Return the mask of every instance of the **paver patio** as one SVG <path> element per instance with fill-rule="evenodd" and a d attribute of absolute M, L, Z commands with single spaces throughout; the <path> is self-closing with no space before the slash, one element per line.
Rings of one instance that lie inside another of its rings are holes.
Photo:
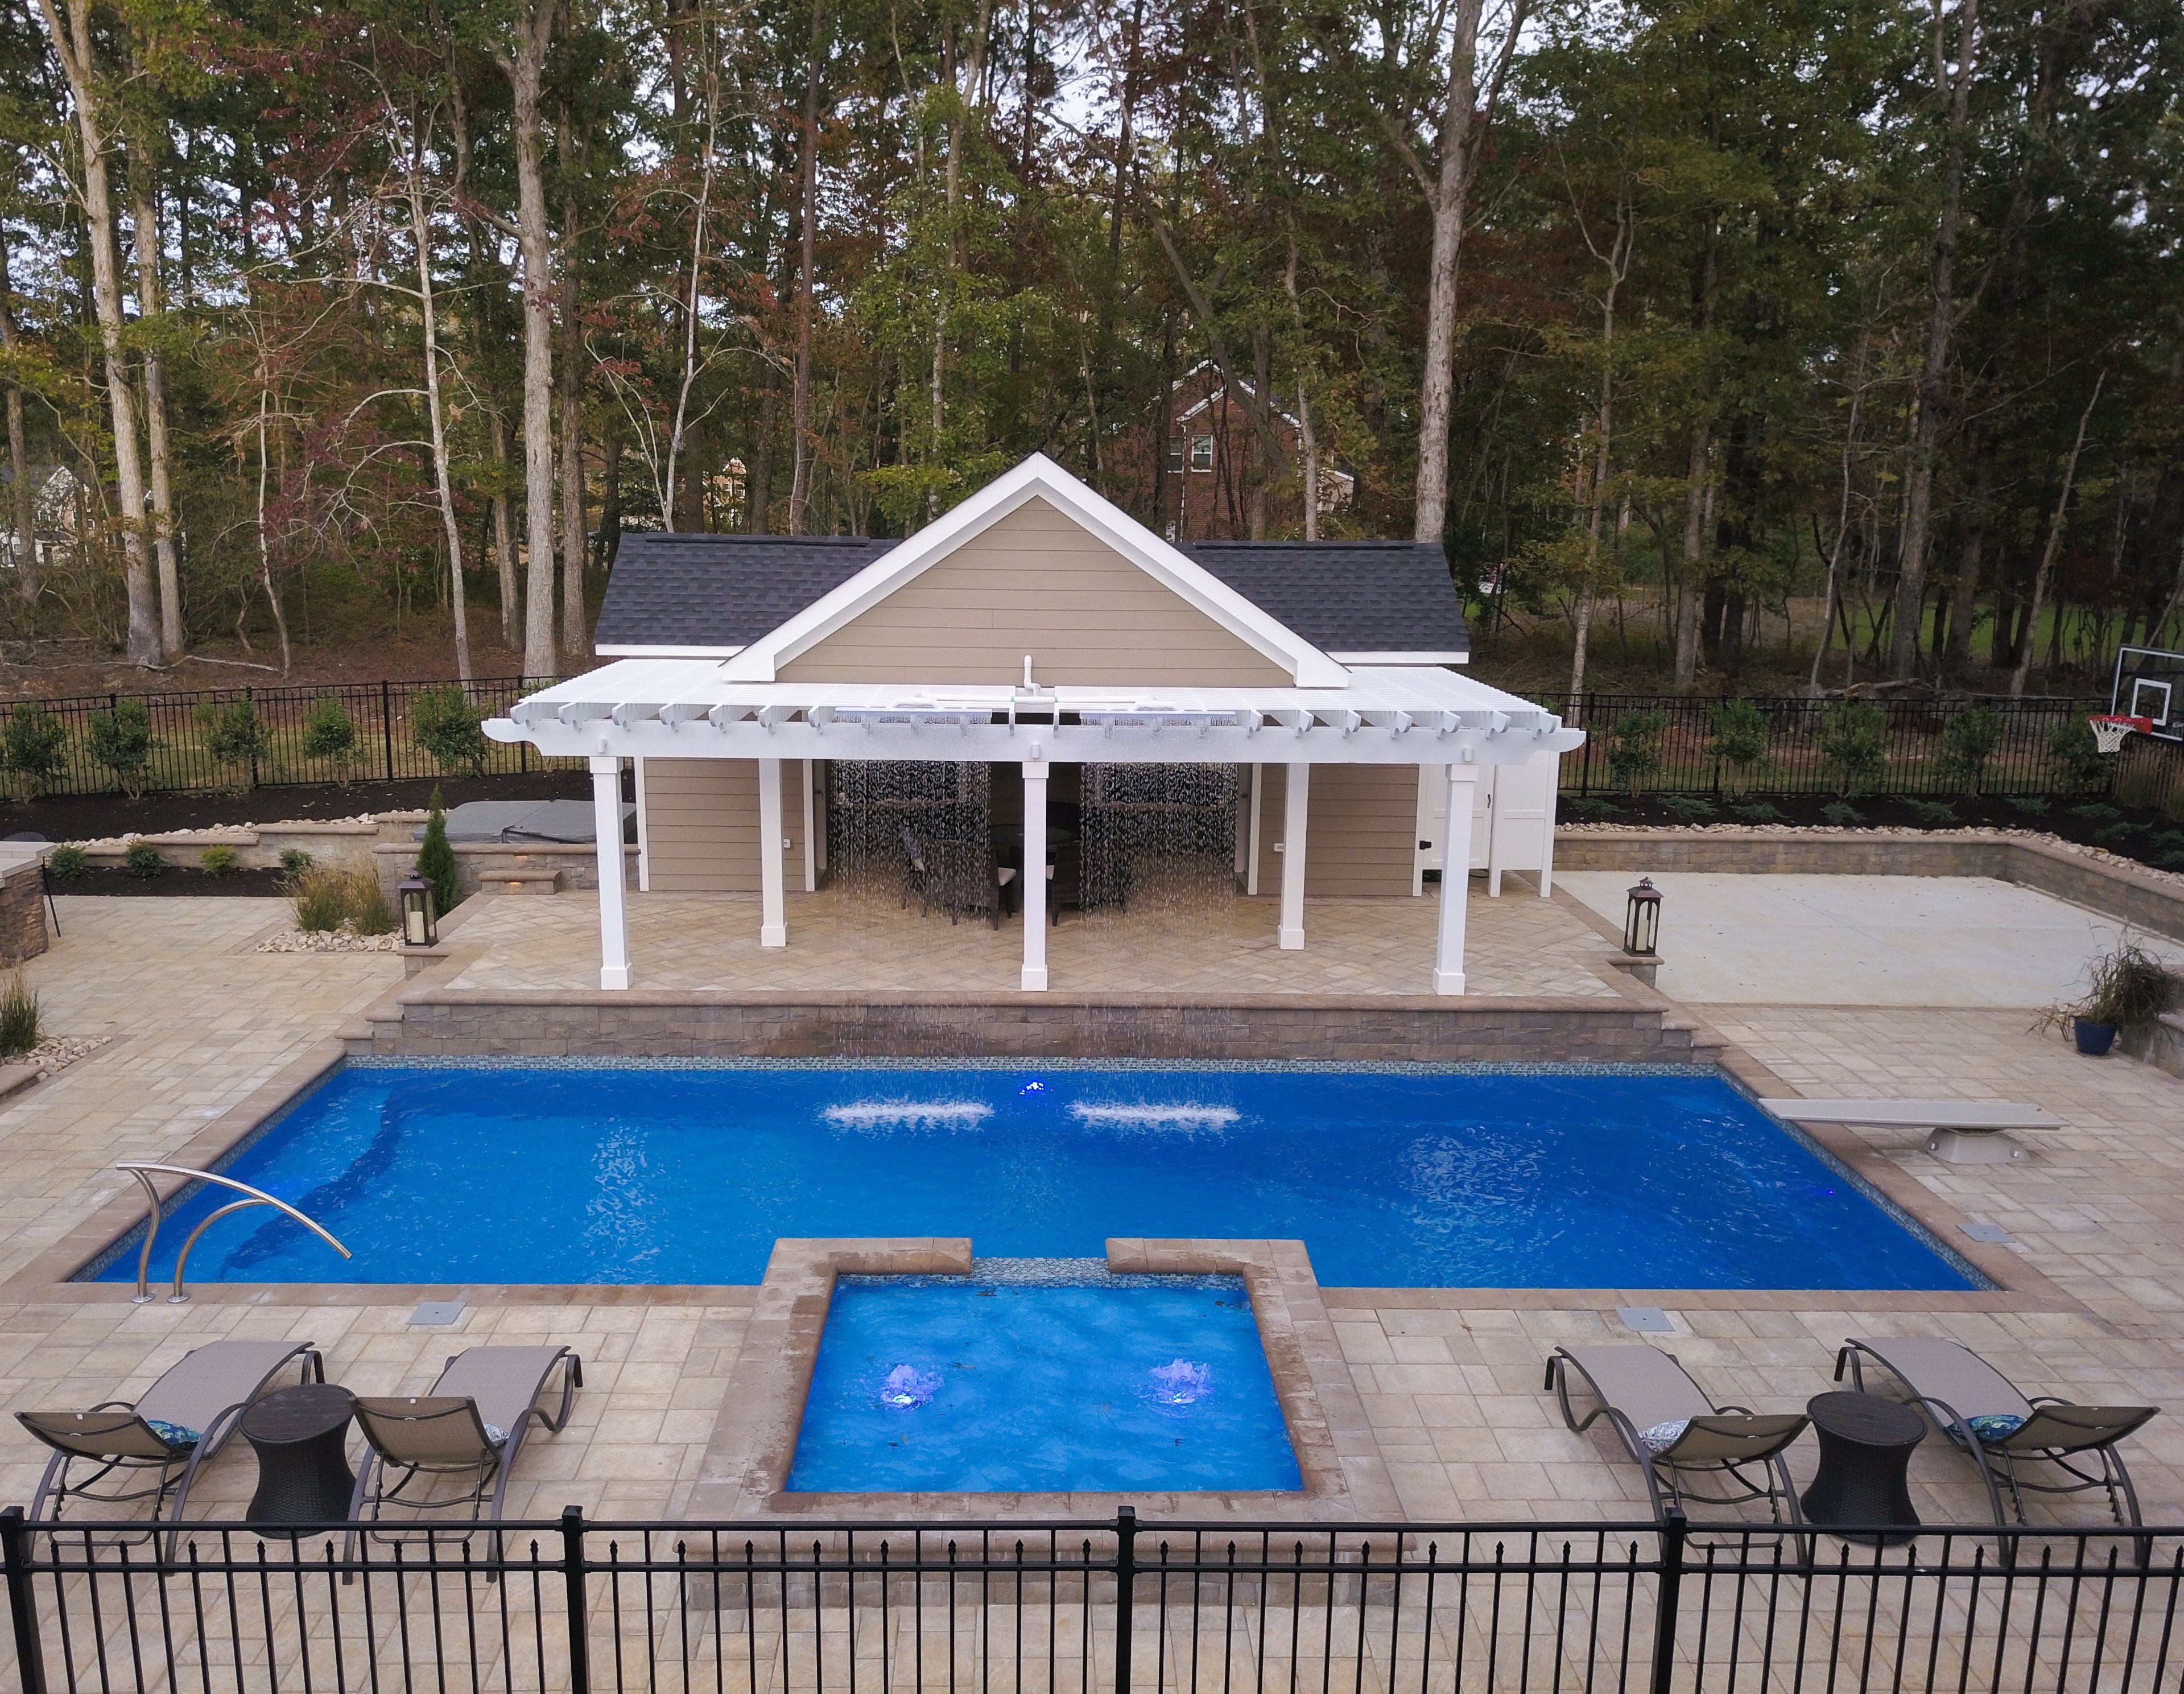
<path fill-rule="evenodd" d="M 1674 1350 L 1713 1392 L 1765 1410 L 1792 1407 L 1827 1386 L 1833 1346 L 1852 1332 L 1947 1333 L 1979 1348 L 2027 1390 L 2170 1407 L 2128 1449 L 2152 1520 L 2184 1521 L 2184 1084 L 2129 1060 L 2085 1061 L 2056 1039 L 2030 1035 L 2024 1010 L 1752 1005 L 1708 1006 L 1716 1029 L 1808 1094 L 2012 1095 L 2042 1101 L 2069 1123 L 2019 1166 L 1946 1167 L 1903 1138 L 1873 1137 L 1919 1184 L 2009 1230 L 2019 1252 L 2081 1305 L 2082 1311 L 1848 1312 L 1774 1301 L 1675 1309 Z M 400 980 L 400 961 L 383 956 L 265 956 L 249 950 L 285 914 L 270 900 L 63 899 L 60 942 L 27 971 L 58 1033 L 116 1034 L 113 1045 L 0 1108 L 0 1271 L 12 1274 L 117 1190 L 113 1160 L 168 1153 Z M 85 1404 L 139 1389 L 188 1346 L 226 1333 L 307 1337 L 326 1350 L 329 1376 L 364 1391 L 415 1390 L 460 1346 L 494 1339 L 553 1337 L 582 1351 L 588 1379 L 569 1432 L 533 1442 L 511 1495 L 515 1512 L 547 1513 L 573 1502 L 596 1515 L 671 1515 L 681 1509 L 739 1349 L 749 1296 L 635 1304 L 606 1290 L 555 1304 L 474 1303 L 454 1329 L 410 1327 L 410 1304 L 322 1304 L 306 1289 L 242 1303 L 82 1303 L 58 1292 L 0 1310 L 0 1410 Z M 1623 1338 L 1612 1311 L 1537 1295 L 1477 1298 L 1465 1308 L 1331 1291 L 1327 1302 L 1406 1511 L 1415 1518 L 1630 1517 L 1641 1504 L 1635 1473 L 1597 1438 L 1566 1432 L 1540 1385 L 1541 1357 L 1557 1340 Z M 555 984 L 588 956 L 592 904 L 581 896 L 488 901 L 455 933 L 484 977 Z M 1513 959 L 1599 956 L 1600 939 L 1572 914 L 1519 888 L 1498 902 L 1473 900 L 1474 947 L 1494 925 Z M 699 933 L 691 903 L 639 901 L 658 973 L 677 947 L 694 985 L 708 962 L 755 956 L 755 926 L 729 901 L 718 933 Z M 1912 1466 L 1921 1509 L 1934 1518 L 1978 1522 L 1984 1502 L 1969 1466 L 1930 1438 Z M 1013 961 L 1013 934 L 925 921 L 921 972 Z M 239 1448 L 202 1479 L 192 1513 L 229 1513 L 248 1498 L 254 1468 Z M 44 1455 L 10 1424 L 0 1429 L 0 1500 L 28 1500 Z M 1317 916 L 1314 945 L 1340 952 L 1344 913 Z M 1386 956 L 1423 969 L 1430 946 L 1398 953 L 1391 921 Z M 1802 1478 L 1814 1461 L 1807 1442 L 1791 1459 Z M 1362 939 L 1357 968 L 1376 981 Z M 796 946 L 762 964 L 794 965 Z"/>

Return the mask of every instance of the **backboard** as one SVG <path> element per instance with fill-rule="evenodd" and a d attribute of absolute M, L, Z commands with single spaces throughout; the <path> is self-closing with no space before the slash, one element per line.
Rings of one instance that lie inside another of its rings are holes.
<path fill-rule="evenodd" d="M 2111 711 L 2116 714 L 2142 717 L 2151 721 L 2153 737 L 2184 743 L 2184 653 L 2126 646 L 2119 649 L 2112 692 Z"/>

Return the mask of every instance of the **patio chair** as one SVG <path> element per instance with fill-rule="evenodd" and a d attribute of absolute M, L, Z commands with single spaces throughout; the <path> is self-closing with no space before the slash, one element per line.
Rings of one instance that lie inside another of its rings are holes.
<path fill-rule="evenodd" d="M 1664 1522 L 1670 1508 L 1686 1507 L 1685 1479 L 1706 1474 L 1724 1479 L 1723 1493 L 1688 1496 L 1710 1504 L 1733 1505 L 1764 1498 L 1773 1521 L 1801 1524 L 1802 1515 L 1783 1453 L 1805 1430 L 1809 1420 L 1803 1414 L 1758 1414 L 1738 1405 L 1717 1406 L 1671 1355 L 1642 1344 L 1557 1348 L 1546 1361 L 1546 1387 L 1556 1392 L 1568 1427 L 1580 1432 L 1604 1416 L 1644 1476 L 1657 1518 Z M 1601 1403 L 1580 1421 L 1571 1405 L 1571 1378 Z"/>
<path fill-rule="evenodd" d="M 284 1340 L 223 1340 L 197 1347 L 169 1368 L 134 1401 L 109 1401 L 82 1412 L 20 1412 L 16 1419 L 32 1436 L 53 1452 L 30 1509 L 31 1521 L 41 1519 L 50 1500 L 56 1521 L 71 1498 L 113 1506 L 151 1498 L 153 1520 L 179 1520 L 198 1470 L 224 1448 L 249 1406 L 266 1392 L 284 1367 L 300 1359 L 299 1381 L 324 1380 L 323 1357 L 310 1343 Z M 96 1485 L 110 1476 L 123 1485 L 149 1472 L 149 1485 L 103 1491 Z M 70 1469 L 79 1463 L 97 1467 L 89 1475 L 73 1480 Z"/>
<path fill-rule="evenodd" d="M 581 1360 L 567 1346 L 476 1346 L 451 1357 L 426 1396 L 357 1397 L 354 1412 L 369 1448 L 358 1475 L 349 1516 L 356 1523 L 379 1522 L 391 1506 L 421 1514 L 468 1507 L 471 1521 L 500 1518 L 509 1481 L 533 1422 L 556 1434 L 566 1425 L 577 1388 L 582 1385 Z M 466 1492 L 428 1498 L 426 1492 L 442 1477 L 468 1482 Z M 562 1373 L 558 1410 L 545 1409 L 555 1370 Z"/>
<path fill-rule="evenodd" d="M 1847 1339 L 1836 1357 L 1835 1377 L 1840 1382 L 1847 1367 L 1854 1389 L 1864 1392 L 1864 1364 L 1869 1358 L 1893 1376 L 1919 1407 L 1981 1471 L 1997 1525 L 2025 1524 L 2024 1493 L 2070 1494 L 2103 1489 L 2118 1525 L 2137 1528 L 2142 1521 L 2136 1492 L 2116 1445 L 2158 1415 L 2159 1407 L 2084 1406 L 2053 1396 L 2027 1396 L 1979 1356 L 1953 1340 L 1928 1337 Z M 2070 1479 L 2043 1484 L 2021 1474 L 2020 1463 L 2046 1462 Z M 2150 1542 L 2138 1548 L 2142 1564 L 2150 1554 Z"/>

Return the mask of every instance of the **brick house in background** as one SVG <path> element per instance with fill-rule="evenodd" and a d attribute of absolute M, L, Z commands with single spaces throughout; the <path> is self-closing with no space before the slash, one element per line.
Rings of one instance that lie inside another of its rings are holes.
<path fill-rule="evenodd" d="M 1166 474 L 1160 478 L 1156 528 L 1173 543 L 1249 537 L 1248 484 L 1256 449 L 1247 409 L 1231 393 L 1217 365 L 1208 359 L 1172 384 L 1168 407 Z M 1356 477 L 1322 460 L 1319 510 L 1323 515 L 1347 508 L 1355 496 Z M 1270 503 L 1270 529 L 1274 534 L 1301 535 L 1302 515 L 1295 480 L 1287 489 L 1277 488 Z M 1279 409 L 1276 396 L 1275 430 L 1296 476 L 1301 476 L 1301 426 L 1295 416 Z M 1251 393 L 1251 385 L 1240 381 L 1237 386 Z"/>

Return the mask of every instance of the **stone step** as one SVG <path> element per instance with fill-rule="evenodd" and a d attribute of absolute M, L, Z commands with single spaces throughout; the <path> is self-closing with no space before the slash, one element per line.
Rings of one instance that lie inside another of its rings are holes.
<path fill-rule="evenodd" d="M 480 878 L 481 891 L 509 894 L 548 894 L 560 892 L 562 885 L 562 872 L 559 867 L 519 866 L 504 868 L 495 868 Z"/>

